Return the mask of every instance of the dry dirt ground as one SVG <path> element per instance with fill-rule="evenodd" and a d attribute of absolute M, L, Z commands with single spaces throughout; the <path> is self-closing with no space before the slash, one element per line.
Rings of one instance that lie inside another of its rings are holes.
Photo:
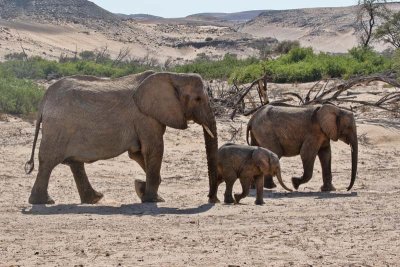
<path fill-rule="evenodd" d="M 313 179 L 297 192 L 289 193 L 280 188 L 264 191 L 265 206 L 254 206 L 254 191 L 238 205 L 207 204 L 207 194 L 208 184 L 204 145 L 201 128 L 193 123 L 186 131 L 168 129 L 165 138 L 165 154 L 162 169 L 162 181 L 160 192 L 167 202 L 155 204 L 141 204 L 134 191 L 134 179 L 145 179 L 141 168 L 124 154 L 117 158 L 87 165 L 87 172 L 94 187 L 105 194 L 105 198 L 97 205 L 80 205 L 77 191 L 69 167 L 59 165 L 53 172 L 50 180 L 49 193 L 56 200 L 56 205 L 40 206 L 31 206 L 27 202 L 37 171 L 28 176 L 24 174 L 23 164 L 29 159 L 34 130 L 33 124 L 10 117 L 0 123 L 0 266 L 233 266 L 400 266 L 400 123 L 398 118 L 378 119 L 377 112 L 371 111 L 371 118 L 358 118 L 358 134 L 360 138 L 358 178 L 351 192 L 345 191 L 350 179 L 350 148 L 342 142 L 333 143 L 333 164 L 334 184 L 339 191 L 331 193 L 322 193 L 318 191 L 322 183 L 320 165 L 316 161 Z M 241 135 L 237 136 L 236 143 L 244 143 L 247 117 L 237 117 L 234 123 L 225 118 L 218 119 L 219 140 L 220 145 L 231 140 L 231 126 L 238 128 L 242 125 Z M 281 159 L 284 181 L 291 186 L 289 177 L 302 175 L 300 159 L 295 157 Z M 225 185 L 221 185 L 218 197 L 222 199 Z M 241 191 L 237 183 L 234 191 Z"/>

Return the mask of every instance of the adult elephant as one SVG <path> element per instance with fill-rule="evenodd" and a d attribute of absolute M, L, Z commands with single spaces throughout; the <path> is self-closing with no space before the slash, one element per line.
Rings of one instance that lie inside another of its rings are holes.
<path fill-rule="evenodd" d="M 127 151 L 130 157 L 139 163 L 146 174 L 146 182 L 135 182 L 136 190 L 142 202 L 156 202 L 164 200 L 157 194 L 161 180 L 160 171 L 164 148 L 163 137 L 167 126 L 178 129 L 188 128 L 187 122 L 191 120 L 203 126 L 207 157 L 210 187 L 209 196 L 211 202 L 216 202 L 217 152 L 218 148 L 216 122 L 201 77 L 195 74 L 156 73 L 148 71 L 143 73 L 109 80 L 88 76 L 74 76 L 63 79 L 50 86 L 44 97 L 39 110 L 31 158 L 26 165 L 26 172 L 31 173 L 34 167 L 34 152 L 41 122 L 42 124 L 42 138 L 39 150 L 39 170 L 28 202 L 32 204 L 54 204 L 53 200 L 48 193 L 48 184 L 50 175 L 54 167 L 61 163 L 69 165 L 74 177 L 82 203 L 96 203 L 104 196 L 93 189 L 85 172 L 84 164 L 115 157 Z"/>
<path fill-rule="evenodd" d="M 313 168 L 316 156 L 318 155 L 322 168 L 323 184 L 320 191 L 334 191 L 335 187 L 332 184 L 331 159 L 331 153 L 330 140 L 336 141 L 340 140 L 351 146 L 352 154 L 352 162 L 351 181 L 347 190 L 350 190 L 354 184 L 356 178 L 358 155 L 358 145 L 356 125 L 353 113 L 330 104 L 326 104 L 321 106 L 297 107 L 275 106 L 266 106 L 262 108 L 254 114 L 248 123 L 247 132 L 247 142 L 252 145 L 257 145 L 269 149 L 278 155 L 279 158 L 283 156 L 288 157 L 295 156 L 300 154 L 302 160 L 304 171 L 303 176 L 298 178 L 292 177 L 292 183 L 295 189 L 299 189 L 299 185 L 306 183 L 311 179 L 313 172 Z M 275 187 L 271 176 L 265 177 L 265 185 L 269 188 Z M 252 140 L 249 143 L 249 134 Z"/>

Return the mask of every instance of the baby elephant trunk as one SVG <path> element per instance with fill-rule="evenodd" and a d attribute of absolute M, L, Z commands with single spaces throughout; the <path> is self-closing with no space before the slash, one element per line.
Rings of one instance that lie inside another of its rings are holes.
<path fill-rule="evenodd" d="M 357 173 L 358 152 L 358 142 L 356 138 L 350 142 L 350 144 L 352 152 L 352 164 L 351 179 L 350 184 L 347 189 L 349 192 L 353 186 L 356 179 Z"/>
<path fill-rule="evenodd" d="M 276 175 L 281 186 L 286 190 L 291 192 L 294 190 L 289 189 L 284 183 L 281 176 L 281 172 L 279 168 L 276 174 Z"/>

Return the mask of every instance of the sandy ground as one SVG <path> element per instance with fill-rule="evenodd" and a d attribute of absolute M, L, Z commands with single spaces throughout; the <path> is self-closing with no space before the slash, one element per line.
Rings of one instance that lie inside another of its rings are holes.
<path fill-rule="evenodd" d="M 37 23 L 29 21 L 6 21 L 0 19 L 0 60 L 4 60 L 5 55 L 13 53 L 22 53 L 22 47 L 29 56 L 39 56 L 55 60 L 59 59 L 60 55 L 73 57 L 75 52 L 102 50 L 106 47 L 112 58 L 116 58 L 122 49 L 129 49 L 129 59 L 153 60 L 162 65 L 166 60 L 180 62 L 195 59 L 199 53 L 203 53 L 211 57 L 220 58 L 229 52 L 245 58 L 257 55 L 257 50 L 250 48 L 244 49 L 240 47 L 227 51 L 223 48 L 205 47 L 197 49 L 192 47 L 175 48 L 174 44 L 191 41 L 203 41 L 207 38 L 217 39 L 227 35 L 234 35 L 234 37 L 242 37 L 242 33 L 235 33 L 232 29 L 222 26 L 207 26 L 184 24 L 177 25 L 149 23 L 127 22 L 124 27 L 116 28 L 117 27 L 106 28 L 101 31 L 77 24 L 55 24 Z"/>
<path fill-rule="evenodd" d="M 342 33 L 335 33 L 330 36 L 326 34 L 322 35 L 313 35 L 309 33 L 314 29 L 312 28 L 296 28 L 268 25 L 260 27 L 259 25 L 250 25 L 244 27 L 241 31 L 244 33 L 248 33 L 256 37 L 272 37 L 278 39 L 278 41 L 293 40 L 298 40 L 303 47 L 311 47 L 317 51 L 337 53 L 345 53 L 357 44 L 357 39 L 353 31 Z M 385 46 L 376 44 L 374 47 L 378 50 L 382 50 L 388 46 Z"/>
<path fill-rule="evenodd" d="M 94 187 L 105 194 L 105 198 L 97 205 L 79 205 L 79 197 L 70 170 L 65 166 L 57 166 L 50 179 L 49 193 L 56 201 L 56 205 L 42 206 L 31 206 L 27 202 L 37 171 L 28 176 L 24 174 L 23 166 L 30 154 L 34 130 L 33 124 L 10 117 L 0 122 L 0 266 L 195 266 L 400 266 L 400 118 L 379 119 L 378 112 L 371 111 L 372 117 L 358 117 L 358 133 L 360 140 L 358 178 L 351 192 L 345 191 L 350 179 L 350 148 L 342 142 L 333 143 L 333 164 L 334 184 L 339 191 L 331 193 L 322 193 L 318 191 L 322 183 L 320 165 L 316 162 L 313 179 L 297 192 L 289 193 L 280 188 L 264 191 L 265 206 L 254 206 L 255 192 L 243 200 L 241 205 L 207 204 L 208 181 L 204 145 L 201 128 L 193 123 L 186 131 L 168 129 L 165 138 L 165 154 L 162 169 L 163 181 L 159 191 L 167 202 L 156 204 L 141 204 L 134 191 L 134 179 L 145 179 L 141 168 L 124 154 L 117 158 L 87 165 L 87 172 Z M 231 126 L 242 129 L 236 139 L 236 143 L 244 143 L 247 117 L 237 117 L 234 123 L 225 118 L 218 118 L 219 141 L 220 145 L 232 139 Z M 290 176 L 302 175 L 300 159 L 295 157 L 281 159 L 284 180 L 290 187 Z M 225 185 L 221 185 L 218 197 L 222 199 Z M 241 188 L 236 183 L 234 191 L 239 192 Z"/>

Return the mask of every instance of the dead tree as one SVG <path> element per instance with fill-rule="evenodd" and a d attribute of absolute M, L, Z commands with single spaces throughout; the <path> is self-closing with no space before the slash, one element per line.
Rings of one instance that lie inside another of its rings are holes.
<path fill-rule="evenodd" d="M 118 65 L 122 62 L 129 56 L 131 51 L 129 47 L 125 47 L 120 49 L 119 53 L 113 62 L 112 66 Z"/>
<path fill-rule="evenodd" d="M 355 26 L 359 39 L 360 45 L 365 48 L 369 46 L 372 40 L 377 18 L 385 11 L 385 6 L 386 0 L 358 0 L 358 10 L 356 14 L 356 22 Z"/>
<path fill-rule="evenodd" d="M 321 80 L 314 84 L 303 98 L 299 93 L 293 92 L 284 93 L 283 96 L 290 96 L 290 98 L 285 98 L 271 102 L 265 102 L 260 94 L 259 86 L 257 90 L 260 96 L 260 102 L 258 106 L 250 110 L 242 112 L 245 116 L 251 115 L 259 109 L 267 104 L 273 105 L 285 103 L 292 101 L 295 99 L 299 100 L 299 106 L 330 103 L 335 104 L 347 103 L 354 104 L 351 109 L 357 109 L 364 106 L 369 106 L 396 113 L 400 113 L 398 105 L 400 102 L 400 91 L 389 93 L 380 98 L 378 101 L 373 102 L 357 100 L 354 94 L 344 96 L 344 93 L 354 86 L 361 83 L 367 84 L 374 81 L 379 81 L 384 82 L 396 88 L 400 88 L 400 82 L 397 81 L 392 73 L 388 73 L 382 74 L 356 77 L 343 82 L 336 80 L 326 80 L 324 85 L 321 87 Z M 234 106 L 230 117 L 233 119 L 236 115 L 238 110 L 238 106 L 255 85 L 258 85 L 260 80 L 264 80 L 265 76 L 251 83 L 238 99 Z"/>
<path fill-rule="evenodd" d="M 268 89 L 267 84 L 270 79 L 269 75 L 265 74 L 264 76 L 254 81 L 250 84 L 250 86 L 245 89 L 244 89 L 242 94 L 237 101 L 234 106 L 234 109 L 231 115 L 232 120 L 238 111 L 239 107 L 240 104 L 243 108 L 241 113 L 244 113 L 244 109 L 245 107 L 243 103 L 244 98 L 249 94 L 250 90 L 254 88 L 256 85 L 257 92 L 260 100 L 261 106 L 263 106 L 269 103 L 268 93 Z M 238 88 L 238 86 L 234 83 L 236 88 Z M 256 107 L 252 108 L 255 109 L 259 109 Z"/>

